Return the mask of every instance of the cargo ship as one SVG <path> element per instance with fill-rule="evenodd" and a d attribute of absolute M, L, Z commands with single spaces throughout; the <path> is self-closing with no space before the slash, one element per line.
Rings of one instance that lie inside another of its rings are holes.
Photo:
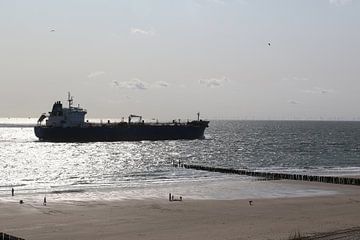
<path fill-rule="evenodd" d="M 59 142 L 86 142 L 109 141 L 129 141 L 156 140 L 203 139 L 205 129 L 209 126 L 209 121 L 201 120 L 199 112 L 196 120 L 184 122 L 174 121 L 166 123 L 157 122 L 145 122 L 141 116 L 132 114 L 128 117 L 127 121 L 113 122 L 108 121 L 99 123 L 85 121 L 86 110 L 79 106 L 73 107 L 73 97 L 68 93 L 68 108 L 64 107 L 60 100 L 55 102 L 49 114 L 42 114 L 38 120 L 37 124 L 34 128 L 35 134 L 40 141 Z M 43 123 L 45 119 L 45 125 Z"/>

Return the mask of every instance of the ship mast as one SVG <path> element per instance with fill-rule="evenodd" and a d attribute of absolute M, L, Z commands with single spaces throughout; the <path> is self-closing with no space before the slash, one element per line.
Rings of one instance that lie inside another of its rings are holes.
<path fill-rule="evenodd" d="M 72 106 L 73 102 L 73 98 L 70 93 L 69 91 L 68 94 L 68 98 L 69 106 L 69 110 Z"/>

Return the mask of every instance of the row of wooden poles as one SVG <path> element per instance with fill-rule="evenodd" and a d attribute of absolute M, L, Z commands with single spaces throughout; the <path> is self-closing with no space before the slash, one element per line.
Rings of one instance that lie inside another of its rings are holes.
<path fill-rule="evenodd" d="M 360 178 L 343 177 L 337 176 L 324 176 L 308 175 L 298 174 L 280 173 L 266 172 L 252 171 L 244 169 L 223 168 L 219 167 L 204 166 L 200 165 L 184 164 L 174 164 L 175 167 L 183 167 L 189 169 L 201 170 L 205 171 L 225 173 L 230 174 L 234 174 L 251 176 L 255 177 L 264 178 L 268 180 L 278 180 L 282 179 L 297 180 L 304 181 L 319 182 L 337 184 L 356 185 L 360 185 Z"/>
<path fill-rule="evenodd" d="M 24 240 L 26 239 L 16 237 L 5 233 L 0 232 L 0 240 Z"/>

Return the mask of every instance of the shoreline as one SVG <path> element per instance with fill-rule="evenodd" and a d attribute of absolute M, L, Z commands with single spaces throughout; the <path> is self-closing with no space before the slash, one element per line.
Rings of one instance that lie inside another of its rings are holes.
<path fill-rule="evenodd" d="M 60 189 L 56 188 L 47 191 L 29 192 L 23 192 L 21 188 L 15 188 L 15 197 L 10 196 L 10 188 L 6 190 L 2 189 L 0 196 L 0 200 L 9 202 L 23 200 L 26 202 L 41 202 L 46 195 L 51 202 L 74 201 L 82 201 L 85 199 L 88 201 L 115 201 L 119 200 L 123 201 L 130 200 L 159 200 L 166 199 L 169 193 L 183 196 L 188 200 L 229 200 L 252 199 L 275 198 L 323 196 L 337 194 L 353 188 L 357 189 L 360 186 L 348 185 L 336 185 L 345 187 L 333 187 L 334 184 L 291 180 L 269 180 L 238 176 L 239 175 L 229 175 L 219 178 L 213 178 L 190 182 L 159 182 L 139 184 L 135 186 L 116 186 L 108 188 L 82 188 L 80 187 Z"/>
<path fill-rule="evenodd" d="M 231 239 L 261 239 L 276 240 L 287 239 L 296 233 L 305 234 L 311 234 L 351 228 L 360 226 L 360 219 L 358 215 L 360 211 L 360 188 L 356 186 L 348 186 L 314 183 L 301 183 L 284 181 L 279 184 L 303 185 L 310 188 L 320 188 L 324 190 L 331 190 L 336 193 L 322 196 L 294 197 L 268 198 L 250 198 L 253 202 L 249 206 L 249 199 L 225 200 L 193 200 L 183 196 L 184 201 L 169 202 L 166 195 L 163 199 L 126 200 L 110 201 L 105 200 L 89 201 L 48 201 L 47 205 L 43 207 L 42 202 L 26 202 L 22 205 L 14 201 L 0 201 L 0 231 L 26 239 L 104 239 L 108 240 L 117 239 Z"/>

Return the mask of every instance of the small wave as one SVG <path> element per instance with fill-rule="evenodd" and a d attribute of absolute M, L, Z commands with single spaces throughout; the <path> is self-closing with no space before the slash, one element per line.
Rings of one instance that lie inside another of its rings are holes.
<path fill-rule="evenodd" d="M 94 183 L 92 181 L 82 180 L 78 180 L 80 181 L 76 181 L 71 184 L 72 185 L 89 185 Z"/>
<path fill-rule="evenodd" d="M 86 191 L 83 189 L 66 189 L 64 190 L 55 190 L 50 192 L 50 193 L 55 194 L 71 193 L 82 193 Z"/>
<path fill-rule="evenodd" d="M 201 140 L 213 140 L 213 137 L 209 134 L 204 134 L 204 138 Z"/>
<path fill-rule="evenodd" d="M 169 177 L 167 176 L 158 176 L 160 177 L 155 177 L 155 179 L 169 179 Z"/>
<path fill-rule="evenodd" d="M 70 176 L 69 179 L 76 179 L 80 177 L 77 176 Z"/>
<path fill-rule="evenodd" d="M 28 179 L 24 178 L 26 179 L 21 179 L 21 181 L 28 182 L 34 181 L 36 179 Z"/>
<path fill-rule="evenodd" d="M 0 123 L 0 128 L 31 128 L 36 126 L 36 124 L 25 124 L 9 123 Z"/>
<path fill-rule="evenodd" d="M 7 185 L 0 185 L 0 188 L 4 188 L 17 187 L 22 187 L 27 185 L 25 184 L 11 184 Z"/>

